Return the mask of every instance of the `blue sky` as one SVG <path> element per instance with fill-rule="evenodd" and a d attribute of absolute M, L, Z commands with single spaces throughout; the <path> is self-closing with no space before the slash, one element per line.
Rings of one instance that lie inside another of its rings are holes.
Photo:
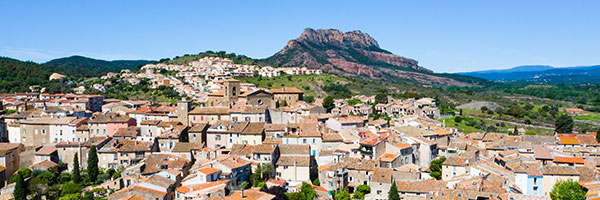
<path fill-rule="evenodd" d="M 0 1 L 0 55 L 25 60 L 44 62 L 54 58 L 76 55 L 112 60 L 117 59 L 157 59 L 201 52 L 207 50 L 223 50 L 256 58 L 268 57 L 283 48 L 288 40 L 298 37 L 305 28 L 334 28 L 343 31 L 360 30 L 369 34 L 377 40 L 381 47 L 399 55 L 418 60 L 420 65 L 438 72 L 457 72 L 511 67 L 520 65 L 541 64 L 557 66 L 590 65 L 600 64 L 600 11 L 600 1 L 263 1 L 207 1 L 84 1 L 19 1 Z"/>

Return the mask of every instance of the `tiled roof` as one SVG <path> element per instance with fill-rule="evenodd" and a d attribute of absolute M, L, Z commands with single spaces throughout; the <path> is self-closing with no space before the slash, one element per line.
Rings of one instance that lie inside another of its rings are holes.
<path fill-rule="evenodd" d="M 456 166 L 466 166 L 466 159 L 462 157 L 450 156 L 448 157 L 446 157 L 446 159 L 443 164 L 443 165 Z"/>
<path fill-rule="evenodd" d="M 43 146 L 43 147 L 39 149 L 36 151 L 36 155 L 49 155 L 55 152 L 56 152 L 56 147 L 54 146 Z"/>
<path fill-rule="evenodd" d="M 565 157 L 557 156 L 555 157 L 554 158 L 554 162 L 557 163 L 566 163 L 579 164 L 583 164 L 584 162 L 584 158 L 582 157 Z"/>
<path fill-rule="evenodd" d="M 447 188 L 446 187 L 446 182 L 439 180 L 419 180 L 417 181 L 396 181 L 396 185 L 399 192 L 423 193 L 432 193 L 439 190 Z"/>
<path fill-rule="evenodd" d="M 250 165 L 251 163 L 251 161 L 241 157 L 237 156 L 229 156 L 225 158 L 218 161 L 221 164 L 231 169 L 234 169 Z"/>
<path fill-rule="evenodd" d="M 284 88 L 272 89 L 268 91 L 274 94 L 291 94 L 304 93 L 303 91 L 298 89 L 294 87 L 282 87 Z"/>
<path fill-rule="evenodd" d="M 196 123 L 192 125 L 192 127 L 187 131 L 190 132 L 201 132 L 203 131 L 209 126 L 208 123 Z"/>
<path fill-rule="evenodd" d="M 322 141 L 325 142 L 343 142 L 343 139 L 340 134 L 336 133 L 329 133 L 327 134 L 323 134 L 322 137 Z"/>
<path fill-rule="evenodd" d="M 145 162 L 145 166 L 142 173 L 144 174 L 151 173 L 155 173 L 165 169 L 182 169 L 191 162 L 190 161 L 190 160 L 177 156 L 173 155 L 163 154 L 151 154 L 147 156 L 146 157 Z"/>
<path fill-rule="evenodd" d="M 277 162 L 278 167 L 279 166 L 309 166 L 310 164 L 310 157 L 308 156 L 280 156 Z"/>
<path fill-rule="evenodd" d="M 203 173 L 203 174 L 207 175 L 219 172 L 221 172 L 221 170 L 220 169 L 212 168 L 205 168 L 198 170 L 199 173 Z"/>
<path fill-rule="evenodd" d="M 385 162 L 391 162 L 395 160 L 399 155 L 395 154 L 387 153 L 385 153 L 383 154 L 378 158 L 382 161 Z"/>
<path fill-rule="evenodd" d="M 135 137 L 139 135 L 140 133 L 140 127 L 137 127 L 133 126 L 135 127 L 119 128 L 117 131 L 113 136 L 114 137 Z"/>
<path fill-rule="evenodd" d="M 230 151 L 230 155 L 242 156 L 250 158 L 253 150 L 254 146 L 246 144 L 233 144 Z"/>
<path fill-rule="evenodd" d="M 310 153 L 310 147 L 309 145 L 295 144 L 281 144 L 279 145 L 280 153 L 281 155 L 290 154 L 309 155 Z"/>
<path fill-rule="evenodd" d="M 197 107 L 188 113 L 193 114 L 217 114 L 222 115 L 229 114 L 229 108 L 225 107 Z"/>
<path fill-rule="evenodd" d="M 244 190 L 243 194 L 243 198 L 241 195 L 241 191 L 237 191 L 231 194 L 224 199 L 226 200 L 267 200 L 274 199 L 276 195 L 268 194 L 269 193 L 259 191 L 259 189 L 253 188 L 254 189 Z"/>
<path fill-rule="evenodd" d="M 373 182 L 384 183 L 391 183 L 392 179 L 392 169 L 380 168 L 374 168 L 371 178 L 372 183 Z"/>
<path fill-rule="evenodd" d="M 545 147 L 541 145 L 534 145 L 534 149 L 533 147 L 534 153 L 534 157 L 539 160 L 552 160 L 553 158 L 551 152 Z"/>
<path fill-rule="evenodd" d="M 242 132 L 242 134 L 249 135 L 261 135 L 264 131 L 265 122 L 250 122 Z"/>
<path fill-rule="evenodd" d="M 258 144 L 260 145 L 256 145 L 252 148 L 252 152 L 254 153 L 263 154 L 270 154 L 274 152 L 275 150 L 275 145 L 267 144 Z"/>
<path fill-rule="evenodd" d="M 550 175 L 579 175 L 579 173 L 575 168 L 568 166 L 554 166 L 548 165 L 542 167 L 542 172 L 545 176 L 546 174 Z"/>

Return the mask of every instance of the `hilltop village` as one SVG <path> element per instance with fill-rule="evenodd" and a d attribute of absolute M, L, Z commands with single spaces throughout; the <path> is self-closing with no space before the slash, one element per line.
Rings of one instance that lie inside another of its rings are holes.
<path fill-rule="evenodd" d="M 33 199 L 51 195 L 52 186 L 42 184 L 44 174 L 51 174 L 55 183 L 66 187 L 73 182 L 82 188 L 71 193 L 64 193 L 67 189 L 60 189 L 62 195 L 74 195 L 74 199 L 90 196 L 112 200 L 131 199 L 277 199 L 298 197 L 322 199 L 343 199 L 344 195 L 354 198 L 371 200 L 388 199 L 391 192 L 405 199 L 550 199 L 549 194 L 558 181 L 571 180 L 586 188 L 588 198 L 599 197 L 600 179 L 597 169 L 600 163 L 596 132 L 547 136 L 488 132 L 464 134 L 453 128 L 444 127 L 435 98 L 395 98 L 358 95 L 347 99 L 318 98 L 305 100 L 303 88 L 287 87 L 268 89 L 239 81 L 240 77 L 321 74 L 320 70 L 301 68 L 280 68 L 233 64 L 229 59 L 207 57 L 186 65 L 164 64 L 147 64 L 137 72 L 126 70 L 101 76 L 100 80 L 116 79 L 134 85 L 146 82 L 155 90 L 163 86 L 171 87 L 184 98 L 171 102 L 156 102 L 148 100 L 118 100 L 83 93 L 91 88 L 78 88 L 74 94 L 20 93 L 0 94 L 3 108 L 10 111 L 0 116 L 0 199 L 13 199 L 19 190 L 18 183 L 29 182 L 29 195 Z M 103 84 L 93 84 L 92 89 L 102 91 L 112 83 L 107 81 Z M 77 183 L 76 177 L 87 179 Z"/>

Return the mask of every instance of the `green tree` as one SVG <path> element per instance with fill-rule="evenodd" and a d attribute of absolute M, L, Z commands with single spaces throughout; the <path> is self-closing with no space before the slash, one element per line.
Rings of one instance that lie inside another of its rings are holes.
<path fill-rule="evenodd" d="M 357 104 L 363 103 L 361 100 L 357 99 L 349 99 L 348 101 L 347 99 L 347 104 L 353 106 Z"/>
<path fill-rule="evenodd" d="M 358 199 L 360 200 L 364 199 L 365 194 L 359 191 L 357 191 L 353 194 L 352 199 L 356 199 L 354 200 Z"/>
<path fill-rule="evenodd" d="M 334 98 L 332 96 L 328 96 L 326 97 L 325 97 L 322 103 L 322 106 L 327 109 L 327 112 L 329 112 L 335 107 L 334 102 Z"/>
<path fill-rule="evenodd" d="M 356 190 L 359 192 L 362 192 L 364 194 L 369 194 L 371 191 L 371 189 L 369 185 L 366 185 L 362 184 L 364 185 L 359 185 Z"/>
<path fill-rule="evenodd" d="M 87 164 L 88 164 L 87 168 L 88 174 L 88 180 L 93 183 L 97 180 L 97 177 L 99 173 L 98 163 L 98 159 L 96 146 L 92 145 L 88 153 L 88 159 Z"/>
<path fill-rule="evenodd" d="M 445 163 L 446 158 L 442 156 L 442 157 L 439 158 L 432 161 L 431 162 L 429 168 L 432 172 L 431 171 L 430 176 L 438 180 L 440 180 L 442 175 L 442 165 L 444 161 Z"/>
<path fill-rule="evenodd" d="M 275 105 L 277 109 L 278 108 L 280 107 L 280 102 L 278 101 L 277 100 Z"/>
<path fill-rule="evenodd" d="M 14 198 L 17 199 L 26 199 L 27 193 L 27 186 L 26 186 L 24 181 L 23 176 L 19 171 L 16 176 L 16 181 L 14 193 Z"/>
<path fill-rule="evenodd" d="M 395 181 L 393 181 L 389 191 L 388 194 L 388 200 L 401 200 L 401 199 L 398 193 L 397 187 Z"/>
<path fill-rule="evenodd" d="M 334 200 L 350 200 L 350 195 L 348 191 L 346 190 L 341 190 L 340 192 L 336 193 L 334 198 L 336 199 Z"/>
<path fill-rule="evenodd" d="M 582 200 L 586 199 L 585 193 L 582 188 L 578 183 L 571 180 L 567 180 L 569 181 L 560 181 L 554 185 L 554 186 L 551 192 L 550 191 L 550 196 L 552 200 Z"/>
<path fill-rule="evenodd" d="M 283 107 L 287 107 L 288 105 L 287 101 L 285 100 L 284 99 L 281 106 Z"/>
<path fill-rule="evenodd" d="M 320 181 L 318 178 L 313 181 L 313 185 L 320 186 Z"/>
<path fill-rule="evenodd" d="M 78 155 L 79 154 L 75 153 L 73 163 L 72 180 L 76 183 L 81 183 L 81 179 L 79 167 L 79 162 Z"/>
<path fill-rule="evenodd" d="M 304 96 L 303 99 L 304 101 L 310 103 L 314 103 L 315 99 L 315 98 L 316 97 L 312 96 L 308 95 L 310 96 Z"/>
<path fill-rule="evenodd" d="M 374 104 L 385 103 L 383 104 L 387 103 L 388 99 L 387 98 L 387 94 L 385 93 L 378 93 L 377 95 L 376 93 L 375 100 Z"/>
<path fill-rule="evenodd" d="M 488 107 L 487 106 L 483 106 L 480 108 L 482 113 L 486 113 L 484 112 L 488 111 Z"/>
<path fill-rule="evenodd" d="M 571 133 L 573 129 L 573 123 L 574 125 L 573 119 L 569 116 L 565 114 L 564 114 L 557 117 L 555 123 L 555 132 L 558 133 Z"/>
<path fill-rule="evenodd" d="M 519 133 L 517 127 L 515 126 L 513 131 L 511 133 L 509 130 L 509 135 L 513 135 L 514 136 L 519 135 Z"/>
<path fill-rule="evenodd" d="M 302 195 L 303 196 L 305 200 L 313 200 L 316 196 L 316 191 L 311 187 L 313 186 L 305 182 L 303 182 L 301 187 L 301 191 Z"/>

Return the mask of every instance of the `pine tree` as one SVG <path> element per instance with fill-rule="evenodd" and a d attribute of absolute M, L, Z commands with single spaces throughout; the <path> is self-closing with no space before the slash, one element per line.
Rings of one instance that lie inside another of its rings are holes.
<path fill-rule="evenodd" d="M 92 145 L 88 154 L 88 162 L 87 160 L 88 167 L 87 165 L 88 175 L 89 181 L 93 183 L 95 182 L 99 173 L 98 162 L 97 151 L 96 146 Z"/>
<path fill-rule="evenodd" d="M 392 181 L 392 184 L 388 193 L 388 199 L 391 200 L 401 200 L 401 199 L 398 193 L 395 181 Z"/>
<path fill-rule="evenodd" d="M 80 183 L 81 181 L 80 171 L 79 166 L 78 154 L 76 153 L 75 152 L 73 163 L 72 180 L 76 183 Z"/>
<path fill-rule="evenodd" d="M 14 193 L 14 198 L 17 199 L 26 199 L 27 193 L 27 187 L 25 184 L 23 177 L 21 173 L 17 173 L 17 178 Z"/>

